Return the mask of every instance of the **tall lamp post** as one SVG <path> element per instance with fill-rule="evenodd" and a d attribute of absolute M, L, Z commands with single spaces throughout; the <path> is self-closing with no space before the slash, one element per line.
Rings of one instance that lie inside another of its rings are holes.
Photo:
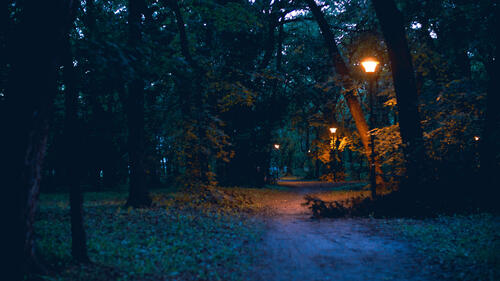
<path fill-rule="evenodd" d="M 334 152 L 335 144 L 335 140 L 334 136 L 337 129 L 336 127 L 331 127 L 329 128 L 331 135 L 330 148 L 331 148 L 330 152 L 330 156 L 331 162 L 330 164 L 332 169 L 333 179 L 335 182 L 336 178 L 336 167 L 335 150 Z"/>
<path fill-rule="evenodd" d="M 374 58 L 365 58 L 361 63 L 368 78 L 369 87 L 368 92 L 369 97 L 370 117 L 370 127 L 373 129 L 375 125 L 375 117 L 373 113 L 374 97 L 374 91 L 376 79 L 377 69 L 379 62 Z M 371 192 L 372 198 L 376 198 L 376 181 L 375 158 L 375 138 L 374 134 L 369 134 L 371 135 L 370 144 L 371 148 L 370 157 L 370 178 Z"/>
<path fill-rule="evenodd" d="M 280 144 L 274 144 L 274 147 L 275 149 L 278 153 L 278 159 L 277 168 L 275 169 L 274 180 L 278 182 L 280 170 L 281 164 L 281 163 Z"/>

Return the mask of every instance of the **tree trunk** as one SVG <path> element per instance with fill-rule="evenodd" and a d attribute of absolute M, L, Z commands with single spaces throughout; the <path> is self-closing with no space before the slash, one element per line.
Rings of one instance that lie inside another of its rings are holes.
<path fill-rule="evenodd" d="M 500 66 L 499 61 L 499 51 L 500 37 L 497 33 L 496 38 L 496 49 L 492 59 L 486 67 L 489 77 L 486 102 L 486 115 L 483 127 L 482 134 L 480 141 L 480 175 L 484 192 L 482 192 L 483 197 L 493 206 L 498 206 L 497 197 L 489 194 L 496 194 L 497 190 L 492 190 L 492 183 L 497 181 L 497 174 L 500 169 L 500 146 L 497 144 L 500 137 L 500 111 L 498 110 L 500 106 L 500 99 L 498 82 L 500 78 L 499 71 Z"/>
<path fill-rule="evenodd" d="M 145 5 L 144 0 L 129 0 L 128 11 L 128 15 L 129 39 L 128 43 L 135 60 L 132 64 L 135 72 L 134 78 L 128 86 L 128 95 L 126 103 L 127 112 L 128 138 L 129 163 L 130 167 L 129 196 L 126 205 L 137 208 L 146 207 L 150 206 L 152 201 L 147 190 L 144 157 L 144 140 L 145 136 L 144 121 L 144 83 L 141 79 L 140 75 L 142 67 L 142 56 L 139 50 L 140 44 L 142 40 L 141 27 L 141 8 Z"/>
<path fill-rule="evenodd" d="M 275 44 L 275 31 L 277 18 L 275 13 L 272 12 L 272 6 L 270 9 L 269 16 L 267 40 L 265 42 L 265 51 L 264 56 L 260 64 L 258 65 L 257 70 L 259 72 L 265 69 L 270 62 L 272 58 L 274 50 Z"/>
<path fill-rule="evenodd" d="M 174 12 L 176 19 L 176 24 L 178 29 L 180 40 L 181 48 L 181 52 L 184 57 L 191 67 L 195 70 L 197 70 L 198 66 L 194 60 L 193 59 L 189 50 L 189 46 L 186 32 L 185 28 L 185 24 L 177 0 L 167 0 L 167 4 L 171 7 Z"/>
<path fill-rule="evenodd" d="M 78 149 L 81 145 L 81 141 L 80 130 L 78 122 L 78 98 L 77 79 L 73 64 L 73 60 L 70 41 L 69 31 L 73 27 L 74 13 L 71 13 L 69 20 L 69 29 L 66 37 L 64 49 L 64 69 L 65 101 L 64 145 L 65 151 L 64 160 L 66 170 L 65 181 L 70 190 L 70 207 L 72 246 L 72 255 L 75 260 L 82 262 L 89 262 L 86 243 L 86 235 L 83 222 L 83 195 L 80 184 L 80 170 L 79 159 L 81 159 Z"/>
<path fill-rule="evenodd" d="M 401 136 L 406 167 L 406 176 L 407 184 L 415 186 L 422 182 L 424 175 L 424 162 L 425 156 L 424 151 L 423 132 L 420 123 L 418 108 L 418 97 L 411 56 L 407 42 L 403 22 L 403 17 L 393 0 L 373 0 L 373 2 L 385 39 L 391 64 L 394 86 L 396 94 Z"/>
<path fill-rule="evenodd" d="M 323 36 L 337 74 L 339 74 L 342 78 L 342 85 L 344 89 L 348 89 L 343 94 L 353 118 L 365 150 L 365 155 L 369 160 L 370 150 L 369 128 L 368 126 L 359 101 L 351 89 L 353 84 L 350 71 L 343 59 L 335 43 L 335 38 L 331 30 L 329 25 L 320 9 L 317 5 L 314 0 L 305 0 L 316 20 Z M 375 164 L 377 175 L 377 184 L 382 186 L 386 183 L 383 178 L 383 174 L 379 163 L 376 160 Z"/>
<path fill-rule="evenodd" d="M 52 109 L 53 100 L 57 91 L 56 76 L 57 65 L 65 30 L 62 20 L 67 12 L 68 1 L 32 1 L 24 1 L 23 9 L 9 44 L 11 68 L 4 99 L 0 101 L 0 131 L 4 133 L 0 139 L 0 178 L 4 192 L 2 207 L 6 208 L 7 220 L 3 241 L 7 244 L 3 249 L 13 249 L 6 252 L 3 276 L 9 276 L 9 280 L 23 280 L 26 273 L 44 271 L 35 254 L 35 240 L 33 226 L 37 205 L 43 161 L 47 142 L 49 119 Z"/>
<path fill-rule="evenodd" d="M 4 91 L 4 85 L 6 84 L 4 71 L 7 71 L 8 57 L 7 42 L 9 41 L 10 35 L 11 26 L 10 15 L 9 11 L 10 1 L 4 1 L 0 6 L 0 91 Z"/>

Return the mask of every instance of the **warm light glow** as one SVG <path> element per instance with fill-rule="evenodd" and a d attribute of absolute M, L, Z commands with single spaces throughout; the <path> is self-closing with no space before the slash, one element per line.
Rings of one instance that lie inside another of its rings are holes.
<path fill-rule="evenodd" d="M 478 136 L 474 136 L 474 140 L 477 141 L 479 141 L 480 137 Z"/>
<path fill-rule="evenodd" d="M 274 147 L 277 149 L 281 148 L 280 147 L 280 145 L 278 144 L 274 144 Z"/>
<path fill-rule="evenodd" d="M 333 127 L 329 129 L 332 134 L 334 134 L 336 132 L 337 128 Z"/>
<path fill-rule="evenodd" d="M 366 73 L 371 73 L 375 72 L 377 67 L 379 63 L 378 61 L 373 58 L 368 58 L 361 62 L 361 63 Z"/>

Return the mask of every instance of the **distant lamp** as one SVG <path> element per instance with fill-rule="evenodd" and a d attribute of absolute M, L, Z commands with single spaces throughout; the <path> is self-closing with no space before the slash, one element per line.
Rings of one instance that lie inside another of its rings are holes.
<path fill-rule="evenodd" d="M 474 136 L 474 140 L 477 141 L 481 140 L 480 139 L 480 137 L 478 136 Z"/>
<path fill-rule="evenodd" d="M 336 132 L 337 128 L 333 127 L 332 127 L 330 128 L 329 129 L 332 134 L 334 134 Z"/>
<path fill-rule="evenodd" d="M 368 58 L 364 60 L 361 63 L 365 71 L 365 72 L 369 73 L 373 73 L 375 72 L 377 67 L 379 63 L 380 62 L 373 58 Z"/>
<path fill-rule="evenodd" d="M 278 150 L 280 149 L 280 145 L 278 144 L 274 144 L 274 148 Z"/>

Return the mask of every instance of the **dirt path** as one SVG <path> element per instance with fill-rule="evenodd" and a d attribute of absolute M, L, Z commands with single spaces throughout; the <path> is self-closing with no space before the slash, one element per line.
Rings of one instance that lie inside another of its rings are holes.
<path fill-rule="evenodd" d="M 308 210 L 302 205 L 304 194 L 318 194 L 332 187 L 309 183 L 292 183 L 292 192 L 288 192 L 286 196 L 274 199 L 268 203 L 275 211 L 276 215 L 267 219 L 268 230 L 259 248 L 260 254 L 254 268 L 253 279 L 270 281 L 279 280 L 287 281 L 296 280 L 318 281 L 331 280 L 341 281 L 354 280 L 412 280 L 416 281 L 433 280 L 430 276 L 424 273 L 410 246 L 392 236 L 389 230 L 382 221 L 371 219 L 333 219 L 311 220 Z"/>

